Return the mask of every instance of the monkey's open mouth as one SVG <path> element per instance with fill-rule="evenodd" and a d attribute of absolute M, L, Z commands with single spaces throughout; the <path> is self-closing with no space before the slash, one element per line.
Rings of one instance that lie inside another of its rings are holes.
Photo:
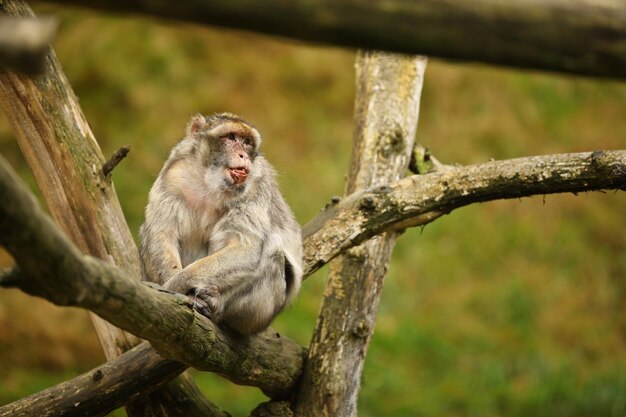
<path fill-rule="evenodd" d="M 244 168 L 229 168 L 229 173 L 235 184 L 239 184 L 244 182 L 247 178 L 248 175 L 248 171 Z"/>

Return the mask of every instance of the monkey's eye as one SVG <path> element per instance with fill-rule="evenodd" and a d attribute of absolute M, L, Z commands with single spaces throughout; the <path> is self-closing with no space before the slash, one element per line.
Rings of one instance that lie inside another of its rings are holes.
<path fill-rule="evenodd" d="M 247 146 L 251 146 L 252 144 L 252 143 L 251 139 L 246 137 L 247 138 L 243 138 L 243 144 Z"/>
<path fill-rule="evenodd" d="M 228 139 L 232 141 L 234 141 L 236 139 L 235 134 L 231 132 L 232 133 L 230 133 L 225 137 Z"/>

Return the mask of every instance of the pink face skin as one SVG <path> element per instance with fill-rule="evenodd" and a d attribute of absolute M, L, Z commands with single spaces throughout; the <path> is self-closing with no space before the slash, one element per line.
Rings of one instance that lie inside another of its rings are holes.
<path fill-rule="evenodd" d="M 227 171 L 235 186 L 243 183 L 247 180 L 250 170 L 250 160 L 249 153 L 254 147 L 252 140 L 246 137 L 242 137 L 233 133 L 230 133 L 222 138 L 228 156 Z"/>

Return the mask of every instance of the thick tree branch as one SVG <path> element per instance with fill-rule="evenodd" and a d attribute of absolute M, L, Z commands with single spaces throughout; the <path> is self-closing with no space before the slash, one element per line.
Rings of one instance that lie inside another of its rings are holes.
<path fill-rule="evenodd" d="M 124 405 L 128 400 L 151 392 L 186 369 L 186 365 L 170 360 L 165 360 L 150 348 L 149 343 L 144 343 L 119 357 L 73 379 L 4 406 L 0 407 L 0 417 L 21 417 L 63 415 L 96 417 L 104 415 L 114 409 Z"/>
<path fill-rule="evenodd" d="M 533 68 L 596 76 L 626 78 L 626 3 L 621 0 L 517 0 L 513 1 L 493 0 L 470 1 L 466 0 L 449 0 L 444 2 L 437 0 L 367 0 L 351 1 L 322 0 L 314 2 L 302 0 L 265 0 L 260 2 L 192 0 L 172 2 L 149 0 L 48 0 L 64 4 L 74 4 L 110 11 L 134 12 L 219 26 L 238 28 L 303 40 L 346 46 L 405 53 L 526 68 Z"/>
<path fill-rule="evenodd" d="M 57 26 L 56 21 L 50 18 L 40 19 L 30 18 L 0 17 L 0 69 L 12 69 L 31 74 L 39 73 L 43 69 L 43 65 L 47 49 L 51 42 L 55 34 Z"/>
<path fill-rule="evenodd" d="M 524 197 L 535 195 L 608 189 L 626 190 L 626 151 L 597 151 L 582 153 L 539 156 L 492 162 L 469 166 L 455 167 L 431 174 L 410 176 L 393 184 L 355 193 L 345 198 L 339 203 L 328 208 L 303 228 L 305 267 L 305 275 L 311 274 L 343 251 L 387 230 L 397 230 L 426 224 L 454 209 L 477 202 Z"/>
<path fill-rule="evenodd" d="M 0 407 L 0 417 L 62 416 L 67 417 L 95 417 L 102 416 L 136 398 L 149 396 L 157 389 L 185 370 L 187 366 L 179 362 L 165 359 L 156 353 L 146 341 L 135 348 L 108 362 L 79 376 L 4 406 Z M 211 404 L 202 404 L 201 408 L 190 408 L 188 404 L 181 407 L 188 397 L 181 390 L 182 386 L 176 385 L 165 391 L 160 391 L 159 395 L 167 395 L 168 404 L 182 411 L 181 417 L 195 416 L 210 417 L 228 417 L 229 415 Z"/>
<path fill-rule="evenodd" d="M 346 251 L 330 264 L 328 279 L 320 312 L 294 408 L 297 416 L 342 416 L 349 417 L 357 415 L 357 401 L 364 361 L 373 332 L 384 279 L 398 233 L 390 231 Z M 406 173 L 411 157 L 419 113 L 421 93 L 427 58 L 375 52 L 361 52 L 357 55 L 356 66 L 355 129 L 353 151 L 346 187 L 347 192 L 388 184 Z"/>
<path fill-rule="evenodd" d="M 59 226 L 82 252 L 110 261 L 126 271 L 138 277 L 140 273 L 138 254 L 113 187 L 105 183 L 97 167 L 101 166 L 104 159 L 87 121 L 52 49 L 47 48 L 43 72 L 36 78 L 8 71 L 0 72 L 0 106 L 12 125 L 19 146 L 35 178 L 52 216 Z M 94 316 L 92 319 L 107 358 L 113 358 L 137 343 L 135 339 Z M 6 0 L 0 3 L 0 15 L 34 19 L 32 11 L 22 0 Z"/>
<path fill-rule="evenodd" d="M 152 346 L 165 357 L 183 362 L 198 369 L 219 373 L 237 383 L 258 386 L 271 397 L 282 397 L 292 388 L 301 369 L 305 353 L 304 349 L 289 339 L 269 331 L 257 337 L 246 338 L 222 332 L 209 320 L 194 311 L 187 297 L 156 290 L 133 279 L 120 269 L 99 259 L 83 255 L 65 238 L 42 211 L 32 195 L 12 171 L 4 159 L 0 157 L 0 194 L 7 197 L 0 207 L 0 243 L 12 253 L 21 271 L 19 279 L 13 281 L 17 287 L 32 295 L 43 297 L 56 304 L 86 308 L 115 325 L 151 342 Z"/>

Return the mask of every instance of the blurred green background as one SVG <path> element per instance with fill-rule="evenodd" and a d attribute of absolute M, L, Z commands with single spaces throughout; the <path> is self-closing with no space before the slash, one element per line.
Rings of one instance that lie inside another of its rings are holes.
<path fill-rule="evenodd" d="M 400 239 L 390 267 L 373 341 L 367 358 L 359 403 L 360 416 L 626 416 L 626 194 L 610 192 L 541 197 L 476 205 L 453 212 L 422 229 L 409 230 Z M 355 51 L 306 45 L 252 34 L 132 17 L 122 18 L 89 12 L 40 6 L 36 11 L 59 15 L 62 24 L 54 47 L 106 156 L 125 143 L 133 150 L 112 175 L 131 229 L 135 234 L 142 221 L 148 190 L 171 146 L 181 138 L 187 120 L 195 112 L 229 111 L 243 115 L 257 126 L 265 137 L 264 152 L 276 167 L 283 191 L 302 225 L 315 216 L 333 194 L 341 194 L 351 148 Z M 626 84 L 622 83 L 431 61 L 427 69 L 417 138 L 443 162 L 465 164 L 537 154 L 626 148 Z M 57 307 L 10 289 L 0 291 L 0 405 L 91 369 L 105 360 L 85 311 Z M 327 273 L 324 269 L 305 282 L 299 301 L 276 321 L 275 328 L 305 345 L 310 342 Z M 208 373 L 194 373 L 208 397 L 235 416 L 244 416 L 265 397 L 255 388 L 237 386 Z M 0 114 L 0 151 L 34 188 L 5 117 Z M 0 264 L 11 263 L 8 255 L 0 253 Z"/>

